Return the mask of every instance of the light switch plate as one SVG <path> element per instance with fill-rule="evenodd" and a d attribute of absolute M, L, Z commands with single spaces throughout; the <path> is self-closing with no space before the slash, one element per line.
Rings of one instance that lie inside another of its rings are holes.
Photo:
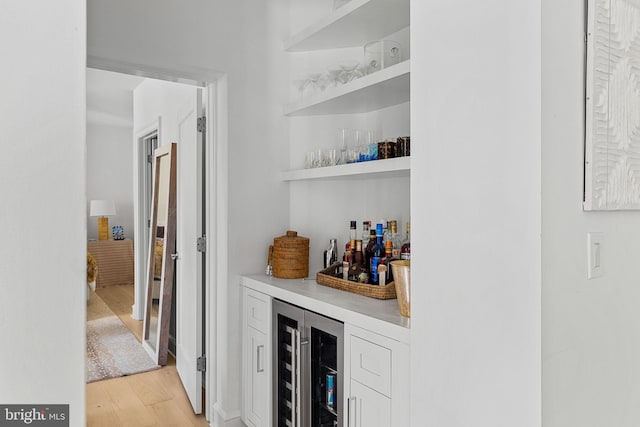
<path fill-rule="evenodd" d="M 600 277 L 603 275 L 603 253 L 604 233 L 600 232 L 589 232 L 587 235 L 587 261 L 588 267 L 587 278 L 592 279 Z"/>

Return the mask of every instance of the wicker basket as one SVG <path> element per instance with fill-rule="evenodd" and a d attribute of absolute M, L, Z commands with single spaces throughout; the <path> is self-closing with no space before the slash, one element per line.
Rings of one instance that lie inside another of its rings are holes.
<path fill-rule="evenodd" d="M 384 286 L 378 286 L 367 284 L 359 283 L 342 279 L 342 272 L 341 274 L 342 262 L 331 265 L 331 266 L 317 273 L 316 279 L 317 283 L 326 286 L 378 299 L 397 299 L 394 281 Z"/>
<path fill-rule="evenodd" d="M 309 239 L 304 237 L 298 236 L 296 231 L 287 231 L 286 235 L 274 238 L 273 251 L 273 276 L 278 278 L 293 279 L 304 278 L 308 276 L 309 270 Z"/>

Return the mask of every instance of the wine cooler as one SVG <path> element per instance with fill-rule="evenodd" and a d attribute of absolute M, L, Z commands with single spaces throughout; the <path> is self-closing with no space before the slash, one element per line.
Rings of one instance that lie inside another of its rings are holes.
<path fill-rule="evenodd" d="M 273 376 L 273 409 L 273 427 L 343 427 L 343 411 L 342 407 L 343 391 L 343 323 L 278 300 L 273 300 L 273 307 L 273 354 L 274 365 Z"/>

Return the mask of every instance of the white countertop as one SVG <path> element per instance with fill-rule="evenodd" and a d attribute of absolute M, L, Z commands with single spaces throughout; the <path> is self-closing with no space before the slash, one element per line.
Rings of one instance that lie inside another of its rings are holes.
<path fill-rule="evenodd" d="M 317 284 L 315 278 L 297 279 L 280 279 L 261 274 L 243 276 L 240 283 L 246 287 L 337 320 L 354 325 L 405 343 L 410 344 L 410 319 L 400 315 L 397 299 L 387 300 L 381 300 L 352 293 Z"/>

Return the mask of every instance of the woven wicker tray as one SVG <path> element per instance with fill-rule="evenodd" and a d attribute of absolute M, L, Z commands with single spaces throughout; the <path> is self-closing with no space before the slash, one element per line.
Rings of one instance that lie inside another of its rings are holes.
<path fill-rule="evenodd" d="M 326 286 L 378 299 L 397 299 L 396 295 L 395 284 L 392 282 L 384 286 L 378 286 L 354 282 L 342 279 L 342 272 L 341 274 L 342 263 L 335 263 L 326 269 L 317 273 L 316 279 L 317 283 Z"/>

